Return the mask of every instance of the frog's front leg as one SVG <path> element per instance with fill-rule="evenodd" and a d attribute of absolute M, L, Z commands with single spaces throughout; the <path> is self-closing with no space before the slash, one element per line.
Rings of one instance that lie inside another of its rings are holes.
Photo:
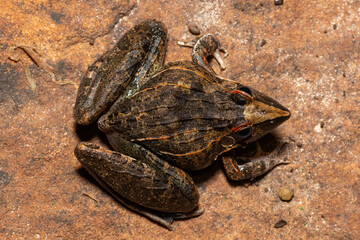
<path fill-rule="evenodd" d="M 230 180 L 237 181 L 244 180 L 253 179 L 264 174 L 269 171 L 276 166 L 282 164 L 288 164 L 289 162 L 284 158 L 278 157 L 287 143 L 285 142 L 277 145 L 275 150 L 273 150 L 270 154 L 266 155 L 262 155 L 251 161 L 241 164 L 239 164 L 235 157 L 230 155 L 226 155 L 222 156 L 223 163 L 226 174 Z M 257 146 L 260 143 L 256 142 Z"/>
<path fill-rule="evenodd" d="M 220 42 L 216 37 L 211 34 L 206 34 L 200 38 L 195 41 L 187 42 L 188 43 L 180 42 L 179 40 L 178 44 L 182 46 L 193 47 L 192 54 L 191 53 L 192 59 L 192 61 L 196 64 L 202 67 L 208 71 L 213 74 L 217 74 L 215 72 L 210 65 L 207 59 L 207 57 L 212 56 L 216 59 L 220 66 L 223 71 L 226 68 L 224 63 L 220 55 L 220 51 L 221 51 L 225 52 L 225 58 L 228 54 L 227 49 L 223 48 Z"/>
<path fill-rule="evenodd" d="M 79 143 L 75 150 L 75 155 L 80 162 L 95 179 L 111 194 L 120 202 L 127 207 L 144 215 L 150 219 L 172 230 L 171 224 L 173 220 L 198 216 L 203 213 L 203 210 L 198 208 L 199 195 L 195 185 L 191 178 L 183 171 L 163 161 L 153 154 L 142 148 L 135 150 L 136 146 L 131 148 L 135 149 L 133 156 L 139 157 L 139 159 L 116 152 L 104 149 L 96 145 L 89 143 Z M 124 146 L 126 149 L 130 146 Z"/>

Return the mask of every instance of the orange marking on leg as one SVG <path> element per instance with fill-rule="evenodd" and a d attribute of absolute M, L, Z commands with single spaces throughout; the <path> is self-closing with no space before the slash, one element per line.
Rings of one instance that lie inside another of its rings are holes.
<path fill-rule="evenodd" d="M 234 168 L 236 172 L 239 173 L 240 173 L 239 169 L 236 167 L 232 159 L 230 157 L 230 160 L 229 160 L 233 168 L 233 170 Z"/>

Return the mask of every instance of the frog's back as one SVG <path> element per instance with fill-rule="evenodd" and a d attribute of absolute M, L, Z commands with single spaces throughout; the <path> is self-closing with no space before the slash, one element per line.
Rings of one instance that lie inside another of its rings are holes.
<path fill-rule="evenodd" d="M 127 98 L 116 102 L 109 112 L 100 121 L 99 125 L 106 132 L 117 132 L 122 137 L 145 147 L 169 161 L 186 169 L 200 169 L 210 165 L 215 158 L 225 149 L 217 143 L 222 137 L 230 133 L 232 127 L 238 125 L 243 118 L 243 107 L 235 104 L 229 99 L 229 95 L 220 85 L 215 83 L 215 77 L 204 70 L 195 66 L 190 62 L 178 62 L 169 64 L 155 74 L 151 78 L 138 92 Z"/>

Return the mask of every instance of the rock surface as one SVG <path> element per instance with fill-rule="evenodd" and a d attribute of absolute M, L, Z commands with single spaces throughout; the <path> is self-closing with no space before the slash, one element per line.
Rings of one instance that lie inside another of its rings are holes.
<path fill-rule="evenodd" d="M 0 239 L 256 239 L 360 239 L 360 188 L 359 184 L 360 166 L 359 124 L 360 106 L 360 56 L 359 1 L 284 1 L 283 5 L 275 6 L 273 1 L 149 1 L 145 0 L 131 1 L 23 1 L 2 0 L 0 4 L 0 145 L 0 214 L 1 218 Z M 292 118 L 276 130 L 277 136 L 292 137 L 286 155 L 291 164 L 280 166 L 248 186 L 229 182 L 222 171 L 220 161 L 195 177 L 201 197 L 201 204 L 207 211 L 200 217 L 174 223 L 175 231 L 171 232 L 120 205 L 98 186 L 82 168 L 72 152 L 78 141 L 85 140 L 107 145 L 104 135 L 87 127 L 77 127 L 71 117 L 76 95 L 76 85 L 88 66 L 105 51 L 115 44 L 122 34 L 137 23 L 148 18 L 155 18 L 164 22 L 169 30 L 169 46 L 166 61 L 190 59 L 190 49 L 177 46 L 177 40 L 190 40 L 194 37 L 188 30 L 188 23 L 195 23 L 203 33 L 215 33 L 231 55 L 225 59 L 227 69 L 221 72 L 213 60 L 212 65 L 221 76 L 239 81 L 272 96 L 292 111 Z M 10 60 L 15 46 L 32 46 L 44 63 L 56 70 L 55 79 L 22 51 L 18 63 Z M 276 192 L 284 184 L 297 192 L 291 202 L 281 202 Z M 288 224 L 278 230 L 272 226 L 283 218 Z M 72 82 L 76 84 L 58 85 L 51 80 Z"/>

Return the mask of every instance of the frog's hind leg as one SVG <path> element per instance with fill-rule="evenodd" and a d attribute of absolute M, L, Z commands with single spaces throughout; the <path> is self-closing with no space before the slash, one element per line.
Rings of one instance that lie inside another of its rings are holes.
<path fill-rule="evenodd" d="M 121 197 L 110 187 L 93 171 L 88 167 L 84 165 L 83 166 L 98 183 L 114 198 L 123 205 L 129 209 L 141 214 L 150 219 L 156 222 L 172 231 L 175 228 L 171 226 L 171 225 L 174 219 L 170 218 L 163 217 L 159 217 L 159 216 L 136 204 L 132 203 L 124 198 Z"/>
<path fill-rule="evenodd" d="M 191 218 L 199 216 L 205 212 L 203 208 L 198 207 L 191 212 L 187 213 L 174 213 L 176 214 L 157 213 L 146 208 L 131 202 L 126 199 L 121 197 L 108 185 L 93 171 L 88 167 L 84 165 L 84 167 L 97 182 L 114 198 L 123 205 L 129 209 L 136 212 L 161 225 L 172 231 L 174 230 L 174 227 L 170 225 L 176 220 Z"/>
<path fill-rule="evenodd" d="M 130 209 L 139 213 L 173 231 L 171 224 L 175 219 L 180 219 L 194 217 L 201 215 L 204 211 L 198 207 L 199 195 L 195 185 L 191 178 L 183 171 L 163 161 L 153 154 L 145 149 L 135 146 L 125 146 L 125 148 L 131 148 L 134 153 L 132 157 L 113 151 L 102 148 L 94 144 L 88 143 L 79 143 L 75 149 L 75 154 L 78 160 L 84 167 L 97 181 L 104 188 L 118 201 Z"/>
<path fill-rule="evenodd" d="M 119 98 L 132 94 L 138 90 L 147 80 L 147 75 L 152 73 L 158 69 L 163 65 L 166 50 L 167 32 L 166 27 L 160 22 L 153 20 L 143 22 L 127 32 L 114 47 L 106 52 L 91 65 L 81 79 L 74 109 L 74 117 L 77 123 L 83 125 L 87 125 L 93 122 Z"/>
<path fill-rule="evenodd" d="M 221 45 L 219 40 L 214 36 L 211 34 L 207 34 L 199 38 L 189 42 L 180 42 L 179 40 L 178 44 L 182 46 L 193 47 L 192 54 L 192 61 L 203 68 L 212 73 L 215 74 L 215 72 L 212 68 L 207 60 L 207 57 L 211 56 L 211 55 L 216 59 L 220 66 L 223 71 L 226 67 L 223 60 L 220 55 L 220 51 L 223 51 L 225 53 L 224 57 L 227 57 L 228 53 L 226 49 Z"/>

